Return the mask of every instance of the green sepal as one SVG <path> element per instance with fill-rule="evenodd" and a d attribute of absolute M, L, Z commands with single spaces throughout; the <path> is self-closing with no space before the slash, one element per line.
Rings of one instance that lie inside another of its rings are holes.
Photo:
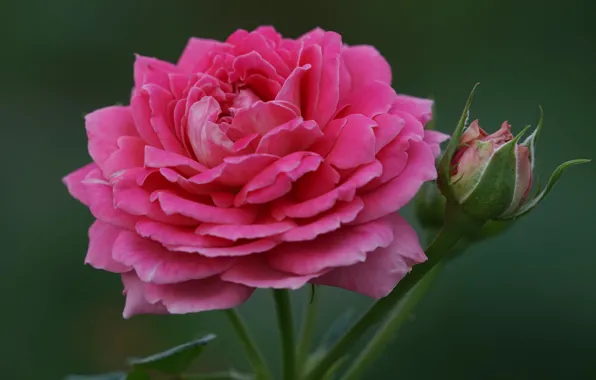
<path fill-rule="evenodd" d="M 533 170 L 534 169 L 536 160 L 535 155 L 536 144 L 541 130 L 543 126 L 544 113 L 542 107 L 539 107 L 540 113 L 539 120 L 536 128 L 531 135 L 530 135 L 520 144 L 529 148 L 530 155 L 530 162 Z"/>
<path fill-rule="evenodd" d="M 451 200 L 455 198 L 449 185 L 450 183 L 451 162 L 454 154 L 460 144 L 460 140 L 463 133 L 464 129 L 468 122 L 469 112 L 475 91 L 478 85 L 478 82 L 473 88 L 469 96 L 458 123 L 453 133 L 440 161 L 438 169 L 438 184 L 442 193 L 446 198 Z"/>
<path fill-rule="evenodd" d="M 558 166 L 554 171 L 550 177 L 546 186 L 536 197 L 531 200 L 526 201 L 518 210 L 514 215 L 509 216 L 503 219 L 513 219 L 518 218 L 526 214 L 534 209 L 548 194 L 557 183 L 565 170 L 573 165 L 584 164 L 592 161 L 588 159 L 574 159 L 566 162 Z"/>
<path fill-rule="evenodd" d="M 200 355 L 203 350 L 205 345 L 214 339 L 216 335 L 210 334 L 202 338 L 176 347 L 175 347 L 160 353 L 143 358 L 135 358 L 129 359 L 129 363 L 136 370 L 151 370 L 167 374 L 179 374 L 186 370 L 195 359 Z"/>
<path fill-rule="evenodd" d="M 481 220 L 488 220 L 497 218 L 508 210 L 514 198 L 517 175 L 517 160 L 516 149 L 517 143 L 527 129 L 526 128 L 512 140 L 503 145 L 494 152 L 473 188 L 460 202 L 465 212 L 472 216 Z"/>

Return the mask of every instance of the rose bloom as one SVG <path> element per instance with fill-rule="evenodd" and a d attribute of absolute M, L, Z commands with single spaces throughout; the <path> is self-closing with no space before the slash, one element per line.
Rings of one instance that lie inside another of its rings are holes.
<path fill-rule="evenodd" d="M 183 313 L 230 308 L 247 300 L 255 288 L 297 289 L 308 283 L 339 287 L 377 298 L 387 295 L 412 266 L 426 259 L 415 232 L 396 212 L 413 198 L 422 183 L 437 177 L 434 162 L 444 135 L 422 129 L 431 117 L 431 101 L 397 94 L 391 87 L 391 68 L 373 46 L 345 46 L 337 33 L 316 29 L 297 39 L 285 39 L 271 27 L 261 27 L 252 32 L 238 30 L 224 42 L 191 38 L 176 64 L 137 55 L 134 67 L 134 86 L 129 106 L 111 106 L 85 116 L 89 153 L 94 161 L 64 178 L 71 194 L 89 208 L 96 220 L 90 229 L 86 262 L 96 268 L 122 274 L 126 297 L 124 317 L 142 313 Z"/>

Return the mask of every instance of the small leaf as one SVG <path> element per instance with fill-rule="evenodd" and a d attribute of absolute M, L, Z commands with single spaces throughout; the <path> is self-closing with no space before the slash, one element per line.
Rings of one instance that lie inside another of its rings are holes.
<path fill-rule="evenodd" d="M 438 180 L 439 186 L 443 194 L 449 199 L 453 199 L 448 185 L 450 177 L 451 165 L 452 158 L 460 143 L 460 140 L 469 117 L 469 112 L 475 91 L 478 85 L 478 82 L 473 88 L 469 96 L 459 121 L 446 148 L 439 164 L 438 176 L 439 176 Z"/>
<path fill-rule="evenodd" d="M 179 374 L 187 369 L 190 365 L 203 350 L 205 345 L 215 338 L 215 335 L 210 334 L 202 338 L 176 347 L 175 347 L 161 353 L 156 354 L 143 358 L 137 358 L 129 359 L 129 363 L 136 369 L 145 370 L 152 370 L 168 374 Z"/>
<path fill-rule="evenodd" d="M 574 165 L 583 164 L 590 162 L 592 160 L 586 159 L 577 159 L 565 162 L 555 169 L 550 178 L 544 190 L 533 199 L 522 206 L 515 215 L 514 215 L 505 219 L 511 219 L 520 217 L 526 214 L 536 207 L 546 196 L 552 189 L 556 185 L 564 171 L 568 168 Z"/>
<path fill-rule="evenodd" d="M 70 375 L 65 378 L 65 380 L 129 380 L 126 373 L 122 372 L 112 372 L 110 373 L 99 374 L 89 375 Z"/>

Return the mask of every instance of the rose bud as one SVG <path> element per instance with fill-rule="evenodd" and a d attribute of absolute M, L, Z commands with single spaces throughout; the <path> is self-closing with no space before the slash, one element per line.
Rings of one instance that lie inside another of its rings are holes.
<path fill-rule="evenodd" d="M 467 215 L 467 229 L 470 223 L 480 226 L 489 221 L 514 219 L 525 214 L 534 208 L 548 193 L 558 181 L 563 171 L 571 165 L 585 163 L 590 160 L 574 160 L 563 163 L 554 171 L 545 188 L 532 198 L 530 194 L 532 185 L 532 173 L 535 162 L 535 144 L 543 123 L 542 112 L 537 127 L 532 134 L 521 142 L 521 138 L 529 126 L 515 137 L 511 133 L 509 123 L 504 122 L 499 130 L 490 135 L 480 128 L 477 120 L 473 121 L 462 134 L 466 122 L 473 93 L 472 91 L 459 123 L 441 160 L 439 171 L 439 185 L 442 193 L 447 199 L 448 205 L 460 215 Z"/>

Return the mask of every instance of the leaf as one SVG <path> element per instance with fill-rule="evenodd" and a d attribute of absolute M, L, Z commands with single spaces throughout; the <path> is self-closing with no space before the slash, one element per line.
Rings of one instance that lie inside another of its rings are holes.
<path fill-rule="evenodd" d="M 67 376 L 64 380 L 129 380 L 126 373 L 122 372 L 112 372 L 110 373 L 99 374 L 89 375 L 71 375 Z M 136 380 L 135 378 L 131 380 Z"/>
<path fill-rule="evenodd" d="M 456 127 L 441 159 L 439 165 L 438 176 L 439 176 L 438 180 L 439 186 L 443 194 L 449 199 L 454 198 L 450 194 L 449 182 L 451 167 L 451 162 L 457 148 L 458 148 L 463 131 L 467 123 L 469 115 L 469 111 L 478 83 L 473 88 L 469 96 L 459 121 Z"/>
<path fill-rule="evenodd" d="M 210 334 L 202 338 L 176 347 L 175 347 L 161 353 L 156 354 L 143 358 L 137 358 L 129 359 L 129 363 L 136 369 L 145 370 L 152 370 L 167 374 L 179 374 L 187 369 L 190 365 L 203 350 L 205 345 L 214 339 L 216 335 Z M 129 380 L 137 380 L 135 379 L 126 379 Z"/>
<path fill-rule="evenodd" d="M 573 165 L 584 164 L 592 161 L 588 159 L 577 159 L 568 161 L 560 165 L 555 169 L 550 178 L 544 190 L 540 193 L 533 199 L 522 206 L 515 215 L 511 216 L 505 219 L 512 219 L 520 217 L 526 214 L 535 208 L 548 194 L 557 183 L 565 170 Z"/>

